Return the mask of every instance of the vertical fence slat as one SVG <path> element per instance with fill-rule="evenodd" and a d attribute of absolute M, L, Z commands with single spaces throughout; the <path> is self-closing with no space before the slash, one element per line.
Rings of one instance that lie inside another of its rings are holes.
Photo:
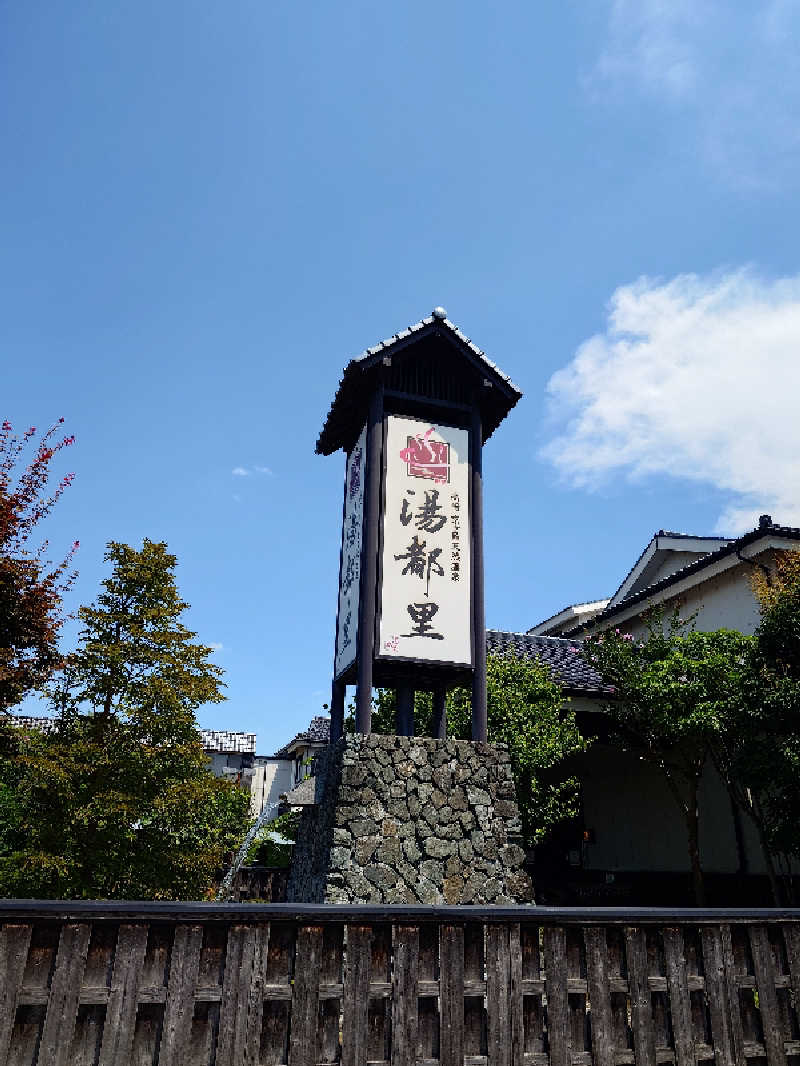
<path fill-rule="evenodd" d="M 753 959 L 764 1039 L 769 1066 L 786 1066 L 786 1057 L 775 984 L 775 976 L 772 952 L 765 925 L 749 927 L 749 936 Z"/>
<path fill-rule="evenodd" d="M 19 993 L 22 983 L 31 939 L 32 929 L 31 925 L 5 925 L 0 933 L 0 1062 L 5 1062 L 8 1056 L 11 1038 L 13 1032 Z"/>
<path fill-rule="evenodd" d="M 587 927 L 584 932 L 586 948 L 588 989 L 591 1008 L 591 1021 L 592 1057 L 594 1066 L 614 1066 L 614 1042 L 610 994 L 607 969 L 607 956 L 608 948 L 605 927 Z"/>
<path fill-rule="evenodd" d="M 418 996 L 418 1059 L 439 1058 L 439 1043 L 440 1021 L 438 1005 L 438 995 Z M 439 930 L 434 923 L 427 923 L 419 927 L 419 948 L 418 981 L 437 982 L 439 977 Z"/>
<path fill-rule="evenodd" d="M 794 1006 L 795 1016 L 800 1024 L 800 927 L 795 924 L 784 923 L 782 929 L 789 967 L 792 995 Z"/>
<path fill-rule="evenodd" d="M 66 1066 L 76 1023 L 80 992 L 90 939 L 91 927 L 88 923 L 68 923 L 62 926 L 43 1029 L 39 1057 L 39 1061 L 50 1066 Z"/>
<path fill-rule="evenodd" d="M 100 1052 L 99 1066 L 129 1066 L 134 1037 L 139 988 L 146 950 L 148 929 L 146 925 L 121 925 L 118 931 L 109 996 Z"/>
<path fill-rule="evenodd" d="M 303 926 L 297 932 L 294 980 L 292 998 L 289 1051 L 288 1058 L 289 1066 L 312 1066 L 316 1062 L 317 1018 L 319 1002 L 319 986 L 323 933 L 322 926 Z"/>
<path fill-rule="evenodd" d="M 247 1019 L 244 1028 L 243 1056 L 238 1061 L 234 1054 L 232 1066 L 243 1064 L 255 1064 L 259 1062 L 260 1045 L 263 1022 L 264 1000 L 264 986 L 266 979 L 267 962 L 271 932 L 270 923 L 256 926 L 252 940 L 252 960 L 249 985 L 247 989 L 246 1010 Z"/>
<path fill-rule="evenodd" d="M 569 1023 L 567 984 L 566 936 L 564 928 L 548 927 L 544 931 L 544 942 L 547 1006 L 547 1026 L 550 1066 L 571 1066 L 571 1037 Z"/>
<path fill-rule="evenodd" d="M 716 1066 L 745 1066 L 737 1058 L 727 990 L 724 957 L 720 929 L 713 927 L 704 927 L 701 934 L 702 938 L 706 995 L 710 1016 Z"/>
<path fill-rule="evenodd" d="M 418 998 L 417 991 L 419 948 L 419 927 L 401 925 L 395 928 L 393 985 L 391 1066 L 415 1066 L 417 1059 L 418 1029 Z"/>
<path fill-rule="evenodd" d="M 176 927 L 172 947 L 162 1035 L 158 1057 L 158 1066 L 179 1066 L 184 1055 L 184 1051 L 190 1039 L 195 1002 L 195 991 L 203 939 L 203 926 L 180 924 Z"/>
<path fill-rule="evenodd" d="M 722 923 L 719 931 L 725 978 L 726 999 L 728 1007 L 728 1015 L 730 1019 L 734 1056 L 736 1066 L 746 1066 L 746 1060 L 744 1052 L 744 1033 L 741 1014 L 731 931 L 729 923 Z"/>
<path fill-rule="evenodd" d="M 349 925 L 347 929 L 346 966 L 344 985 L 342 1059 L 342 1066 L 362 1066 L 367 1061 L 368 1035 L 369 988 L 371 975 L 372 945 L 372 929 L 368 926 Z"/>
<path fill-rule="evenodd" d="M 234 925 L 229 930 L 221 998 L 219 1033 L 215 1060 L 216 1066 L 237 1066 L 257 1062 L 263 1013 L 263 985 L 269 939 L 269 924 L 253 926 Z"/>
<path fill-rule="evenodd" d="M 216 1057 L 216 1066 L 230 1066 L 235 1060 L 234 1056 L 241 1056 L 244 1042 L 244 1030 L 246 1023 L 246 1014 L 242 1007 L 242 997 L 245 991 L 242 980 L 243 972 L 252 965 L 253 929 L 238 924 L 229 927 L 221 999 L 220 1023 Z"/>
<path fill-rule="evenodd" d="M 511 963 L 509 929 L 507 925 L 489 924 L 486 931 L 487 1019 L 487 1044 L 488 1066 L 511 1066 L 512 1059 L 511 1006 L 512 1002 L 511 987 Z"/>
<path fill-rule="evenodd" d="M 440 1066 L 463 1066 L 464 1054 L 464 927 L 444 924 L 440 928 L 440 998 L 441 1010 L 440 1033 Z"/>
<path fill-rule="evenodd" d="M 656 1066 L 655 1040 L 653 1022 L 652 1001 L 648 979 L 648 961 L 645 929 L 628 927 L 625 930 L 625 942 L 631 1010 L 631 1025 L 633 1036 L 636 1066 Z"/>
<path fill-rule="evenodd" d="M 368 1028 L 367 1061 L 386 1061 L 390 1054 L 391 1004 L 387 996 L 382 993 L 378 995 L 370 995 L 368 1011 Z M 391 955 L 392 949 L 391 926 L 382 922 L 372 925 L 370 983 L 391 984 Z"/>
<path fill-rule="evenodd" d="M 522 1044 L 520 1054 L 544 1054 L 546 1050 L 544 994 L 536 990 L 534 994 L 522 995 L 521 1010 Z M 540 928 L 523 923 L 520 927 L 521 967 L 521 980 L 540 981 L 543 973 L 540 940 Z M 515 1066 L 522 1066 L 524 1059 L 515 1062 Z"/>
<path fill-rule="evenodd" d="M 522 954 L 521 927 L 519 923 L 513 923 L 510 927 L 509 933 L 510 1019 L 511 1038 L 510 1057 L 509 1062 L 511 1066 L 523 1066 L 524 1040 L 523 1000 L 522 991 Z"/>
<path fill-rule="evenodd" d="M 328 987 L 325 998 L 320 998 L 318 1045 L 318 1063 L 334 1063 L 339 1061 L 340 1053 L 340 1033 L 341 995 L 332 996 L 332 986 L 341 985 L 343 974 L 343 925 L 339 923 L 325 926 L 323 935 L 321 975 L 321 984 Z"/>
<path fill-rule="evenodd" d="M 695 1066 L 696 1059 L 695 1054 L 683 935 L 680 927 L 666 927 L 663 932 L 667 980 L 674 1041 L 676 1066 Z"/>
<path fill-rule="evenodd" d="M 487 971 L 486 944 L 486 927 L 483 922 L 479 923 L 472 921 L 464 926 L 464 983 L 465 989 L 463 1033 L 463 1055 L 468 1059 L 486 1055 L 486 1046 L 487 1036 L 486 1025 L 485 986 L 484 982 Z M 481 988 L 480 994 L 476 994 L 477 987 Z"/>

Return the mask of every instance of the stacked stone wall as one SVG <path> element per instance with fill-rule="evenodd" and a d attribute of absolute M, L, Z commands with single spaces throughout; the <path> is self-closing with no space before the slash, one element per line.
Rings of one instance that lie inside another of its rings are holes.
<path fill-rule="evenodd" d="M 531 901 L 531 882 L 522 869 L 524 853 L 520 845 L 520 824 L 508 753 L 502 746 L 454 740 L 355 734 L 344 737 L 315 759 L 316 804 L 303 813 L 287 894 L 289 902 L 449 904 L 509 904 Z"/>

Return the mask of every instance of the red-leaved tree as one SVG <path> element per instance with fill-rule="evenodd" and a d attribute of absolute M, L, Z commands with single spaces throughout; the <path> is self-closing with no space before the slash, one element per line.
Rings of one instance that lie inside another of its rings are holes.
<path fill-rule="evenodd" d="M 0 715 L 17 705 L 29 691 L 39 688 L 62 662 L 58 647 L 58 635 L 64 620 L 62 597 L 77 576 L 71 564 L 79 544 L 76 540 L 61 562 L 55 563 L 47 558 L 47 540 L 32 548 L 31 543 L 36 527 L 49 513 L 74 478 L 72 472 L 64 475 L 53 490 L 50 486 L 50 465 L 56 453 L 74 443 L 74 436 L 61 435 L 62 418 L 36 441 L 36 427 L 31 427 L 20 435 L 15 434 L 10 422 L 4 421 L 0 427 Z M 26 463 L 26 455 L 33 449 L 34 455 Z"/>

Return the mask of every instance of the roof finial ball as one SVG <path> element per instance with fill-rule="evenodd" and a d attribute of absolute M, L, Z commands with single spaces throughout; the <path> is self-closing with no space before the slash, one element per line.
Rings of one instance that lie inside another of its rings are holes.
<path fill-rule="evenodd" d="M 433 317 L 439 319 L 443 320 L 447 318 L 447 312 L 442 306 L 438 306 L 433 309 L 432 313 Z"/>

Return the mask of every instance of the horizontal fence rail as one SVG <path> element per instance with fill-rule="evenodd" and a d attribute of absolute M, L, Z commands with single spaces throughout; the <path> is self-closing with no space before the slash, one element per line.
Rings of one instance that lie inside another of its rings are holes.
<path fill-rule="evenodd" d="M 314 1066 L 335 1063 L 350 1066 L 654 1066 L 665 1062 L 681 1066 L 800 1066 L 800 910 L 687 910 L 346 906 L 0 901 L 0 1063 L 16 1066 Z"/>

